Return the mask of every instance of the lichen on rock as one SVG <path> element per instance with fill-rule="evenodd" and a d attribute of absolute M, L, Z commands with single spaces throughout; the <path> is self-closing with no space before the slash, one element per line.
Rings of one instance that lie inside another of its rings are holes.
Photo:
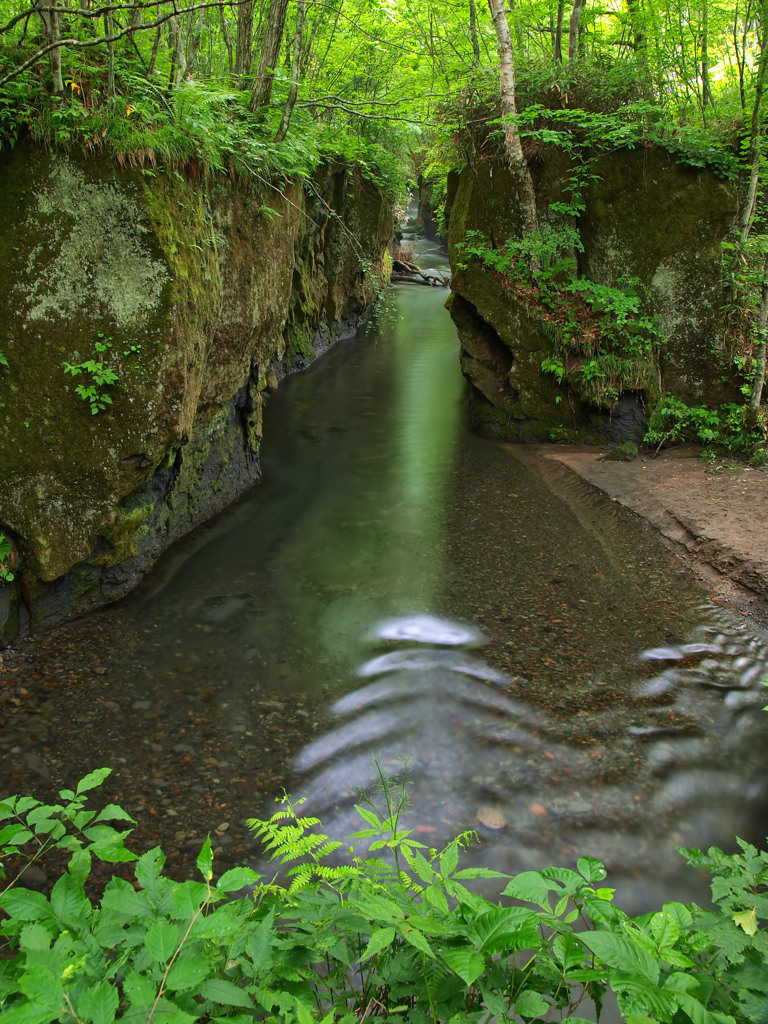
<path fill-rule="evenodd" d="M 228 504 L 258 479 L 263 398 L 277 383 L 289 339 L 302 337 L 307 358 L 359 323 L 378 288 L 383 257 L 392 233 L 392 211 L 382 194 L 355 169 L 339 163 L 319 169 L 314 183 L 282 182 L 278 188 L 119 169 L 107 159 L 66 156 L 25 143 L 0 155 L 0 255 L 8 269 L 7 286 L 0 294 L 5 357 L 0 391 L 3 473 L 0 479 L 0 521 L 16 542 L 21 561 L 18 581 L 1 587 L 0 639 L 8 640 L 19 630 L 51 624 L 115 598 L 130 590 L 168 545 Z M 88 361 L 107 361 L 119 379 L 109 387 L 110 406 L 96 415 L 75 390 L 88 371 L 72 378 L 63 367 Z M 297 275 L 303 286 L 298 298 L 293 291 Z"/>

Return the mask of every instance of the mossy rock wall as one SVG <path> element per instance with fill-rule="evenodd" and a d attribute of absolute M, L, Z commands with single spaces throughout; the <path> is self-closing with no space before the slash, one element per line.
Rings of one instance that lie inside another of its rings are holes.
<path fill-rule="evenodd" d="M 299 336 L 304 360 L 358 324 L 380 285 L 382 258 L 392 234 L 392 212 L 382 194 L 355 169 L 341 165 L 321 168 L 315 181 L 258 190 L 225 182 L 192 180 L 177 174 L 149 174 L 118 168 L 106 159 L 73 158 L 26 144 L 0 156 L 0 256 L 7 271 L 0 297 L 1 349 L 9 364 L 0 368 L 0 428 L 3 468 L 0 478 L 0 530 L 13 540 L 16 583 L 0 586 L 0 639 L 49 625 L 127 593 L 172 542 L 227 505 L 258 479 L 262 401 L 290 361 Z M 96 415 L 74 389 L 91 383 L 90 374 L 67 375 L 63 362 L 77 363 L 106 360 L 120 376 L 117 383 L 98 390 L 113 402 Z"/>
<path fill-rule="evenodd" d="M 666 340 L 659 362 L 659 386 L 691 401 L 716 403 L 734 398 L 727 355 L 723 350 L 723 298 L 719 248 L 736 215 L 736 191 L 708 172 L 686 168 L 661 148 L 616 151 L 599 157 L 585 199 L 586 209 L 574 224 L 585 250 L 577 255 L 579 274 L 603 285 L 617 286 L 624 277 L 638 278 L 648 290 L 650 310 L 660 315 Z M 488 158 L 449 182 L 449 238 L 453 278 L 449 307 L 461 338 L 461 367 L 473 387 L 473 410 L 478 426 L 502 437 L 521 441 L 591 437 L 610 426 L 610 419 L 574 388 L 565 403 L 552 375 L 541 372 L 541 361 L 554 350 L 540 319 L 503 288 L 498 277 L 474 260 L 461 269 L 459 246 L 468 231 L 480 231 L 496 245 L 521 234 L 522 222 L 511 175 L 501 160 Z M 546 213 L 551 203 L 568 201 L 562 190 L 571 169 L 568 154 L 553 148 L 539 152 L 529 160 L 541 217 L 556 226 L 566 218 Z"/>

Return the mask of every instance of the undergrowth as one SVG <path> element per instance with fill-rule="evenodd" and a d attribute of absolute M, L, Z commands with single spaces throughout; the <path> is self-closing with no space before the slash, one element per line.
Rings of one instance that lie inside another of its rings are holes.
<path fill-rule="evenodd" d="M 554 375 L 558 384 L 569 383 L 598 407 L 611 408 L 624 390 L 641 390 L 649 385 L 654 376 L 657 350 L 663 338 L 660 320 L 645 310 L 640 280 L 627 278 L 616 288 L 576 276 L 576 253 L 583 246 L 575 228 L 566 225 L 555 228 L 545 223 L 536 234 L 507 240 L 501 247 L 493 248 L 482 232 L 470 231 L 458 248 L 465 268 L 469 259 L 474 259 L 496 275 L 502 286 L 533 316 L 552 343 L 552 354 L 543 361 L 541 369 Z"/>
<path fill-rule="evenodd" d="M 755 415 L 751 411 L 747 403 L 727 402 L 714 409 L 703 405 L 688 405 L 673 395 L 661 397 L 648 423 L 648 428 L 643 440 L 646 444 L 658 448 L 683 441 L 691 441 L 705 445 L 705 452 L 717 449 L 748 456 L 752 465 L 763 466 L 768 460 L 768 427 L 764 410 Z"/>
<path fill-rule="evenodd" d="M 589 998 L 599 1013 L 608 988 L 613 991 L 626 1024 L 743 1024 L 767 1019 L 768 991 L 765 973 L 768 855 L 743 842 L 738 853 L 683 851 L 691 864 L 712 873 L 713 911 L 671 901 L 655 912 L 630 919 L 615 902 L 602 865 L 591 857 L 579 857 L 575 869 L 551 867 L 510 877 L 487 868 L 460 868 L 460 853 L 476 837 L 464 833 L 439 851 L 417 842 L 402 822 L 404 783 L 382 777 L 382 793 L 356 805 L 363 827 L 342 843 L 322 834 L 317 818 L 306 817 L 288 797 L 272 818 L 248 822 L 283 875 L 267 878 L 244 866 L 215 877 L 210 839 L 196 860 L 201 879 L 176 882 L 164 875 L 164 855 L 158 846 L 137 859 L 125 846 L 133 821 L 117 804 L 97 812 L 87 807 L 88 795 L 110 772 L 99 768 L 49 806 L 25 795 L 0 801 L 0 855 L 17 870 L 2 892 L 0 1003 L 4 1024 L 48 1024 L 52 1021 L 109 1024 L 115 1020 L 188 1024 L 196 1022 L 359 1022 L 371 1016 L 394 1022 L 489 1024 L 493 1020 L 586 1022 L 578 1010 Z M 67 852 L 70 862 L 47 896 L 23 887 L 25 865 L 55 850 Z M 97 901 L 85 893 L 93 857 L 108 862 L 134 861 L 134 881 L 114 875 Z M 499 888 L 493 901 L 477 894 L 470 886 L 478 878 Z"/>

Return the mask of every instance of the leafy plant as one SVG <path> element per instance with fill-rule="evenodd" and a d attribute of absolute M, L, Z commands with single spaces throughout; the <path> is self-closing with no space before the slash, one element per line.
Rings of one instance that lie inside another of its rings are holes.
<path fill-rule="evenodd" d="M 0 851 L 4 862 L 21 858 L 22 865 L 1 896 L 6 916 L 0 927 L 7 954 L 0 964 L 0 1003 L 4 1024 L 44 1024 L 75 1019 L 82 1024 L 111 1024 L 115 1020 L 192 1024 L 196 1021 L 352 1022 L 370 1017 L 421 1022 L 455 1021 L 476 1024 L 513 1018 L 585 1022 L 577 1010 L 588 996 L 599 1010 L 610 986 L 627 1023 L 732 1024 L 762 1019 L 768 1005 L 764 975 L 766 856 L 742 843 L 742 856 L 687 851 L 690 860 L 715 872 L 713 913 L 669 901 L 660 911 L 631 919 L 614 903 L 603 866 L 591 857 L 580 857 L 575 867 L 526 871 L 513 878 L 485 868 L 459 868 L 460 853 L 474 834 L 460 835 L 441 851 L 426 849 L 402 823 L 405 783 L 382 778 L 381 793 L 357 805 L 364 826 L 351 836 L 350 859 L 338 862 L 343 845 L 322 833 L 316 818 L 298 816 L 299 805 L 287 799 L 272 818 L 249 822 L 279 868 L 287 868 L 286 882 L 266 881 L 250 868 L 232 868 L 215 881 L 210 839 L 196 861 L 202 880 L 177 882 L 165 876 L 163 851 L 156 847 L 134 861 L 134 882 L 114 876 L 97 902 L 85 892 L 92 857 L 114 862 L 132 859 L 121 824 L 132 819 L 115 804 L 96 812 L 86 808 L 87 794 L 105 779 L 109 770 L 101 768 L 61 795 L 61 804 L 44 805 L 30 797 L 10 797 L 0 803 Z M 23 864 L 57 849 L 69 853 L 69 864 L 48 896 L 22 888 Z M 479 878 L 499 885 L 499 898 L 490 901 L 464 885 Z"/>
<path fill-rule="evenodd" d="M 74 377 L 86 373 L 90 378 L 89 384 L 79 384 L 74 390 L 82 400 L 88 403 L 92 415 L 96 415 L 112 404 L 112 398 L 106 389 L 119 381 L 119 375 L 104 359 L 105 354 L 112 346 L 110 339 L 96 341 L 94 347 L 100 358 L 96 360 L 91 359 L 75 364 L 63 361 L 64 371 Z M 137 353 L 142 346 L 133 344 L 126 349 L 124 354 Z M 98 339 L 104 339 L 104 334 L 99 334 Z"/>
<path fill-rule="evenodd" d="M 9 538 L 2 532 L 0 532 L 0 581 L 7 582 L 12 582 L 15 578 L 15 574 L 9 566 L 9 558 L 13 551 L 13 546 Z"/>
<path fill-rule="evenodd" d="M 623 390 L 637 390 L 647 386 L 653 372 L 657 350 L 664 339 L 660 319 L 645 310 L 640 280 L 633 278 L 620 281 L 617 288 L 576 276 L 575 253 L 583 247 L 575 228 L 567 224 L 557 228 L 546 224 L 537 232 L 518 239 L 510 239 L 501 247 L 495 249 L 481 232 L 469 231 L 459 248 L 465 269 L 468 257 L 489 268 L 530 312 L 535 314 L 544 332 L 552 339 L 553 352 L 542 361 L 542 371 L 555 374 L 558 385 L 566 380 L 599 406 L 611 408 Z"/>
<path fill-rule="evenodd" d="M 760 415 L 756 418 L 750 415 L 748 404 L 724 403 L 715 409 L 702 405 L 689 406 L 675 396 L 665 395 L 658 403 L 650 419 L 644 439 L 644 443 L 657 447 L 686 440 L 719 447 L 727 451 L 749 453 L 758 465 L 761 461 L 759 453 L 764 451 L 768 434 L 764 418 Z"/>

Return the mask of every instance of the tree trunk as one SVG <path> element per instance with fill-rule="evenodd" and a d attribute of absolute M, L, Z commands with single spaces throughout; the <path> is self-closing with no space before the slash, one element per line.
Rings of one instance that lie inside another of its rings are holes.
<path fill-rule="evenodd" d="M 569 30 L 569 60 L 574 60 L 578 52 L 578 40 L 580 20 L 585 2 L 585 0 L 574 0 L 570 21 Z"/>
<path fill-rule="evenodd" d="M 111 8 L 104 11 L 104 29 L 105 35 L 109 41 L 107 43 L 108 64 L 107 79 L 107 98 L 110 103 L 115 99 L 115 74 L 114 51 L 114 42 L 110 39 L 114 32 L 113 12 Z"/>
<path fill-rule="evenodd" d="M 243 90 L 248 88 L 252 62 L 252 50 L 254 7 L 254 0 L 248 0 L 238 6 L 238 16 L 235 55 L 234 73 L 239 89 Z"/>
<path fill-rule="evenodd" d="M 512 44 L 503 0 L 488 0 L 496 34 L 500 65 L 500 102 L 507 162 L 514 179 L 518 186 L 518 196 L 522 217 L 524 235 L 532 234 L 538 230 L 537 205 L 531 175 L 524 155 L 516 121 L 517 112 L 515 90 L 515 74 Z"/>
<path fill-rule="evenodd" d="M 297 98 L 299 82 L 303 33 L 306 10 L 306 0 L 297 0 L 296 29 L 292 47 L 291 84 L 289 94 L 284 107 L 282 119 L 274 141 L 278 143 L 283 141 L 286 135 L 295 103 Z"/>
<path fill-rule="evenodd" d="M 57 42 L 60 37 L 58 9 L 52 5 L 50 9 L 46 10 L 38 9 L 37 12 L 43 24 L 45 39 L 48 44 Z M 64 90 L 61 61 L 61 47 L 54 47 L 50 52 L 50 64 L 53 81 L 53 94 L 61 94 Z M 46 0 L 41 0 L 40 6 L 46 3 Z M 37 3 L 33 6 L 38 7 Z"/>
<path fill-rule="evenodd" d="M 233 49 L 227 26 L 225 10 L 223 7 L 219 9 L 222 38 L 227 51 L 228 61 L 228 70 L 230 81 L 234 75 L 234 68 Z"/>
<path fill-rule="evenodd" d="M 128 38 L 132 43 L 134 40 L 134 36 L 136 31 L 140 30 L 143 20 L 143 8 L 137 7 L 131 11 L 129 17 L 129 24 L 130 32 Z"/>
<path fill-rule="evenodd" d="M 750 169 L 750 179 L 746 198 L 741 213 L 739 227 L 739 237 L 741 248 L 745 246 L 753 222 L 758 188 L 762 142 L 761 113 L 762 99 L 768 73 L 768 0 L 763 0 L 760 5 L 761 27 L 760 38 L 761 46 L 750 130 L 750 147 L 748 157 L 748 165 Z"/>
<path fill-rule="evenodd" d="M 562 63 L 562 37 L 564 10 L 564 0 L 558 0 L 557 18 L 553 50 L 554 58 L 557 63 Z"/>
<path fill-rule="evenodd" d="M 170 42 L 172 50 L 172 59 L 170 79 L 171 86 L 178 86 L 184 77 L 186 70 L 186 64 L 184 52 L 183 37 L 180 22 L 180 15 L 177 14 L 170 18 L 168 23 L 169 29 Z"/>
<path fill-rule="evenodd" d="M 476 5 L 475 0 L 469 0 L 469 28 L 473 54 L 473 67 L 478 68 L 480 64 L 480 50 L 477 29 Z"/>
<path fill-rule="evenodd" d="M 162 34 L 162 26 L 158 26 L 156 32 L 150 59 L 147 71 L 147 78 L 150 78 L 154 72 Z"/>
<path fill-rule="evenodd" d="M 754 360 L 754 373 L 750 401 L 750 410 L 755 417 L 760 407 L 766 374 L 766 326 L 768 322 L 768 253 L 764 262 L 761 298 L 757 329 L 758 345 Z"/>
<path fill-rule="evenodd" d="M 268 16 L 263 38 L 250 106 L 250 110 L 253 112 L 267 105 L 270 101 L 275 69 L 278 63 L 284 28 L 287 12 L 288 0 L 271 0 Z"/>
<path fill-rule="evenodd" d="M 200 42 L 202 36 L 204 9 L 200 8 L 197 12 L 189 12 L 187 31 L 185 35 L 185 52 L 186 70 L 188 76 L 193 71 L 197 62 Z"/>
<path fill-rule="evenodd" d="M 709 68 L 708 39 L 708 4 L 707 0 L 703 0 L 702 17 L 701 62 L 702 90 L 702 112 L 706 119 L 707 106 L 715 106 L 712 95 Z"/>

